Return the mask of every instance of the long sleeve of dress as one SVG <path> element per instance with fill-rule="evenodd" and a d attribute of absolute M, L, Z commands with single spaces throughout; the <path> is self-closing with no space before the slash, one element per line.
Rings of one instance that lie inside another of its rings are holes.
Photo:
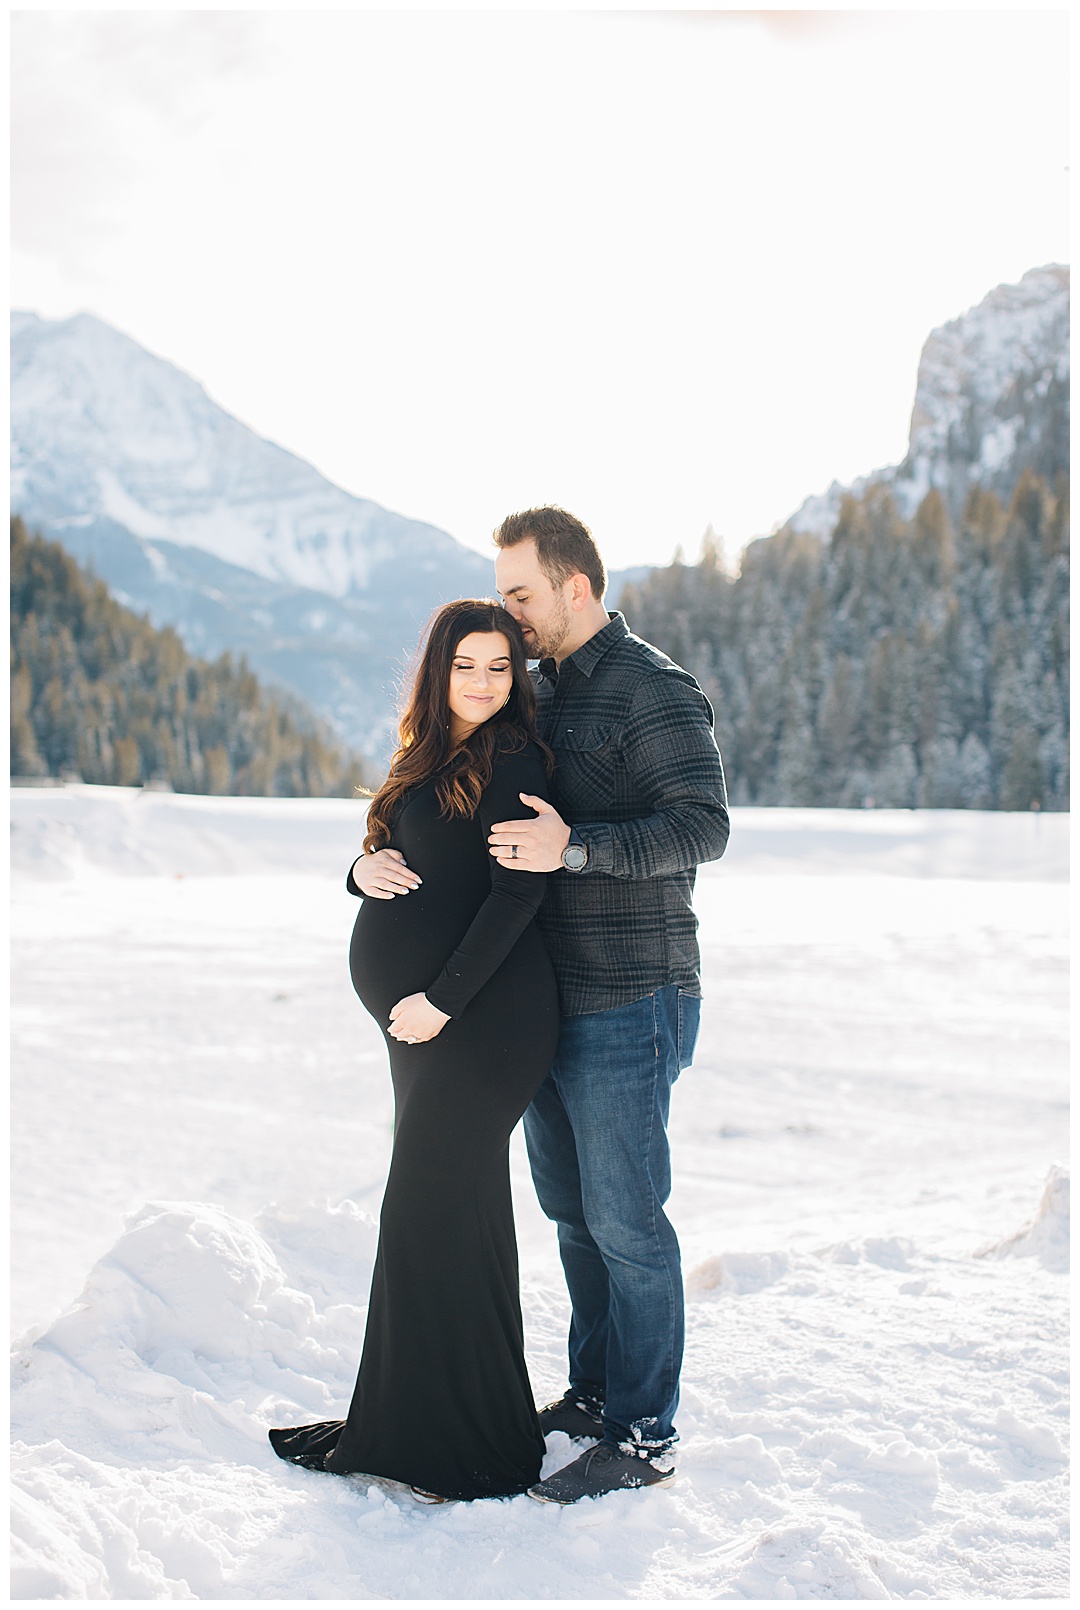
<path fill-rule="evenodd" d="M 491 857 L 491 890 L 462 940 L 426 994 L 431 1004 L 451 1017 L 458 1017 L 499 966 L 536 914 L 544 896 L 547 874 L 510 870 Z M 536 816 L 519 799 L 520 792 L 547 799 L 551 792 L 539 753 L 531 744 L 527 750 L 497 757 L 492 779 L 480 802 L 479 813 L 485 845 L 490 828 L 496 822 Z"/>

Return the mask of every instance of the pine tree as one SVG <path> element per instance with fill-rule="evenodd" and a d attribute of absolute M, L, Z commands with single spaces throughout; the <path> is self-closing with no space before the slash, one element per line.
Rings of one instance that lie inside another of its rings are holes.
<path fill-rule="evenodd" d="M 981 809 L 992 808 L 996 802 L 991 759 L 986 747 L 974 733 L 969 733 L 964 739 L 959 751 L 958 762 L 958 783 L 959 803 L 962 808 Z"/>
<path fill-rule="evenodd" d="M 961 782 L 959 748 L 952 735 L 931 739 L 925 749 L 919 783 L 917 803 L 923 807 L 935 809 L 959 809 L 964 803 Z"/>
<path fill-rule="evenodd" d="M 19 665 L 12 671 L 10 706 L 10 745 L 12 774 L 33 777 L 47 775 L 47 765 L 39 749 L 30 716 L 33 693 L 31 677 L 26 665 Z"/>
<path fill-rule="evenodd" d="M 999 804 L 1003 811 L 1022 811 L 1040 808 L 1046 789 L 1038 733 L 1030 728 L 1022 728 L 1013 735 L 1009 753 L 1003 772 Z"/>
<path fill-rule="evenodd" d="M 913 748 L 909 743 L 901 741 L 894 744 L 878 769 L 873 781 L 872 790 L 877 806 L 896 808 L 915 808 L 919 787 L 919 774 Z"/>

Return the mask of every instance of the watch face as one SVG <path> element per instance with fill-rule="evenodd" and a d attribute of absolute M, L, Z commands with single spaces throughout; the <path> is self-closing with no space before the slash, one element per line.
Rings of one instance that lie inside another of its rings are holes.
<path fill-rule="evenodd" d="M 562 857 L 564 866 L 569 870 L 579 871 L 585 866 L 587 859 L 587 852 L 581 844 L 570 844 L 564 851 Z"/>

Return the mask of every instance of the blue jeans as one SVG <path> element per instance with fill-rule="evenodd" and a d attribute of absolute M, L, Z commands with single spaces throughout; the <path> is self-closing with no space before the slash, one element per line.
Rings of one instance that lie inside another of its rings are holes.
<path fill-rule="evenodd" d="M 555 1063 L 524 1117 L 524 1127 L 534 1181 L 543 1212 L 558 1225 L 560 1252 L 573 1307 L 569 1343 L 569 1381 L 577 1396 L 603 1410 L 604 1438 L 644 1454 L 664 1452 L 672 1442 L 684 1337 L 683 1289 L 678 1241 L 663 1208 L 670 1192 L 670 1156 L 666 1130 L 672 1085 L 691 1060 L 699 1026 L 700 999 L 669 985 L 636 1002 L 607 1011 L 563 1018 Z"/>

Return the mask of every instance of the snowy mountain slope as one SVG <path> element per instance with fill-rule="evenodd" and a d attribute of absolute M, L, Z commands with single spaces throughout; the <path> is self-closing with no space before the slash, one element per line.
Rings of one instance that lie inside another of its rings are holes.
<path fill-rule="evenodd" d="M 1006 502 L 1025 467 L 1050 479 L 1068 468 L 1069 414 L 1069 268 L 1050 264 L 1027 272 L 1018 284 L 997 286 L 975 307 L 931 333 L 921 353 L 907 455 L 900 465 L 874 471 L 847 487 L 834 482 L 826 493 L 806 499 L 785 527 L 825 537 L 832 532 L 844 493 L 862 494 L 870 484 L 891 484 L 901 513 L 908 519 L 932 486 L 943 493 L 954 515 L 958 514 L 971 485 L 992 489 Z"/>
<path fill-rule="evenodd" d="M 110 519 L 139 537 L 197 547 L 263 577 L 343 597 L 370 588 L 380 568 L 390 563 L 397 573 L 432 573 L 448 565 L 469 578 L 486 572 L 484 562 L 437 528 L 394 514 L 338 488 L 301 459 L 257 435 L 215 403 L 195 380 L 88 313 L 55 322 L 22 312 L 14 317 L 12 346 L 13 506 L 53 527 L 66 520 Z"/>
<path fill-rule="evenodd" d="M 493 564 L 437 528 L 403 517 L 337 488 L 303 460 L 257 435 L 214 403 L 197 382 L 88 313 L 61 322 L 18 311 L 12 315 L 12 509 L 91 567 L 122 603 L 148 614 L 155 626 L 175 626 L 193 654 L 244 653 L 259 675 L 296 693 L 330 722 L 344 740 L 383 760 L 392 746 L 399 686 L 424 622 L 439 603 L 454 597 L 494 593 Z M 647 567 L 612 574 L 609 596 L 615 602 L 626 579 L 640 579 Z"/>
<path fill-rule="evenodd" d="M 335 487 L 307 463 L 257 435 L 214 403 L 196 381 L 89 314 L 54 322 L 23 311 L 12 316 L 12 508 L 91 567 L 121 601 L 178 630 L 192 653 L 245 653 L 256 672 L 307 700 L 347 741 L 382 758 L 392 743 L 397 686 L 424 621 L 438 603 L 455 596 L 492 593 L 493 565 L 436 528 L 393 513 Z"/>
<path fill-rule="evenodd" d="M 399 588 L 398 593 L 355 593 L 342 598 L 265 578 L 197 548 L 138 538 L 112 520 L 100 520 L 51 532 L 77 560 L 104 580 L 113 596 L 126 606 L 148 614 L 155 625 L 176 627 L 190 653 L 212 659 L 226 651 L 245 655 L 260 677 L 297 695 L 332 724 L 341 737 L 371 756 L 384 756 L 392 742 L 401 677 L 426 615 L 440 598 L 458 595 L 451 573 L 437 589 Z M 492 591 L 490 579 L 481 592 Z"/>

